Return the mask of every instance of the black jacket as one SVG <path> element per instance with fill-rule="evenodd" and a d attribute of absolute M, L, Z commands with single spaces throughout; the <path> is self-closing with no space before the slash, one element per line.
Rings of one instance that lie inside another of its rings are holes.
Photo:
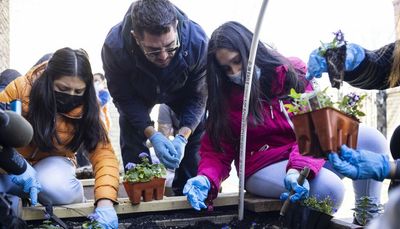
<path fill-rule="evenodd" d="M 379 49 L 373 51 L 365 50 L 365 57 L 363 61 L 352 71 L 345 72 L 344 81 L 355 87 L 365 89 L 376 89 L 381 90 L 389 88 L 388 78 L 390 74 L 392 66 L 393 60 L 393 52 L 395 47 L 395 43 L 391 43 Z"/>
<path fill-rule="evenodd" d="M 131 22 L 130 8 L 122 21 L 114 26 L 107 35 L 102 51 L 103 66 L 109 89 L 114 102 L 121 115 L 128 119 L 132 126 L 141 130 L 152 124 L 149 114 L 155 104 L 165 103 L 171 107 L 178 116 L 181 127 L 186 126 L 194 131 L 204 114 L 207 96 L 206 87 L 206 57 L 208 38 L 200 26 L 187 18 L 183 12 L 176 8 L 179 22 L 178 31 L 181 45 L 168 67 L 160 69 L 148 61 L 134 40 L 131 34 L 132 27 Z"/>

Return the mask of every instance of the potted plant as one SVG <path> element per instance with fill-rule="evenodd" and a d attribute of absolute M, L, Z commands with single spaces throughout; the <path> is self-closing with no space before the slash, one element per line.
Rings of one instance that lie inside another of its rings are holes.
<path fill-rule="evenodd" d="M 383 212 L 383 205 L 374 203 L 373 199 L 368 196 L 364 196 L 359 198 L 355 205 L 355 208 L 351 209 L 354 210 L 354 216 L 356 221 L 359 225 L 363 226 L 369 223 L 369 222 L 374 216 L 379 215 Z M 371 214 L 373 213 L 374 215 Z"/>
<path fill-rule="evenodd" d="M 128 163 L 126 166 L 127 170 L 123 178 L 123 184 L 125 189 L 132 204 L 139 204 L 141 201 L 142 196 L 144 201 L 150 201 L 154 199 L 158 200 L 163 199 L 164 192 L 165 188 L 165 182 L 166 170 L 163 164 L 157 163 L 151 164 L 149 160 L 149 155 L 144 152 L 138 155 L 140 156 L 142 162 L 140 164 Z"/>
<path fill-rule="evenodd" d="M 292 204 L 292 207 L 288 213 L 286 217 L 286 224 L 288 228 L 295 229 L 322 229 L 329 228 L 331 223 L 332 215 L 336 210 L 332 207 L 333 203 L 329 196 L 322 200 L 318 200 L 315 196 L 304 199 L 301 203 Z"/>
<path fill-rule="evenodd" d="M 292 100 L 291 104 L 284 104 L 288 111 L 294 114 L 292 120 L 294 125 L 294 129 L 301 154 L 322 158 L 326 158 L 328 153 L 333 152 L 338 152 L 341 145 L 345 144 L 355 149 L 357 142 L 359 118 L 357 118 L 366 115 L 360 109 L 362 106 L 362 101 L 367 95 L 358 96 L 354 92 L 343 96 L 337 103 L 332 102 L 331 98 L 326 94 L 327 88 L 323 90 L 305 93 L 298 93 L 292 88 L 289 95 Z"/>

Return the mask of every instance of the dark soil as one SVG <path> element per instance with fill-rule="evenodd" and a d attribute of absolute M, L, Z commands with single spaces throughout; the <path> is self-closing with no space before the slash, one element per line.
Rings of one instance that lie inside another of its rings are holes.
<path fill-rule="evenodd" d="M 343 80 L 343 76 L 345 67 L 346 51 L 346 47 L 344 44 L 342 47 L 329 49 L 326 52 L 326 57 L 328 69 L 328 73 L 332 88 L 333 87 L 339 89 Z"/>
<path fill-rule="evenodd" d="M 245 211 L 243 221 L 239 221 L 237 217 L 237 209 L 219 209 L 212 212 L 199 212 L 192 210 L 168 212 L 164 212 L 124 215 L 119 217 L 119 222 L 120 228 L 139 229 L 171 229 L 186 228 L 190 229 L 194 228 L 203 229 L 244 229 L 273 229 L 282 228 L 276 225 L 281 225 L 278 212 L 272 213 L 257 213 Z M 85 218 L 63 219 L 66 224 L 72 228 L 79 228 L 86 219 Z M 30 222 L 30 228 L 39 228 L 39 225 L 43 222 Z"/>
<path fill-rule="evenodd" d="M 187 211 L 168 213 L 153 215 L 145 215 L 122 220 L 120 221 L 130 224 L 129 229 L 149 228 L 166 229 L 185 228 L 210 229 L 247 228 L 258 229 L 265 228 L 263 229 L 281 228 L 275 225 L 280 225 L 278 218 L 279 218 L 278 213 L 265 213 L 259 214 L 246 211 L 244 215 L 245 216 L 243 221 L 239 221 L 237 217 L 238 212 L 236 210 L 217 210 L 213 212 L 203 212 Z M 217 217 L 228 219 L 229 221 L 225 222 Z M 173 221 L 174 222 L 179 225 L 173 227 Z M 209 219 L 213 217 L 213 221 Z M 231 218 L 225 216 L 231 216 Z M 220 221 L 217 224 L 216 221 Z"/>

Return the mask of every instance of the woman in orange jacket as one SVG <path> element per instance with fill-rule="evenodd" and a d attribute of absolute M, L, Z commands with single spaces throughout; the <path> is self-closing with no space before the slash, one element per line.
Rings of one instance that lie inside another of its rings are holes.
<path fill-rule="evenodd" d="M 24 76 L 19 77 L 9 84 L 0 95 L 0 102 L 8 102 L 18 99 L 22 101 L 22 114 L 32 125 L 34 132 L 33 138 L 30 145 L 17 149 L 33 166 L 36 176 L 42 190 L 54 203 L 59 205 L 64 204 L 79 203 L 84 201 L 83 187 L 75 175 L 75 168 L 76 164 L 75 153 L 79 147 L 85 148 L 89 154 L 89 159 L 92 165 L 95 176 L 95 184 L 94 191 L 96 208 L 95 212 L 99 216 L 98 221 L 106 228 L 118 228 L 118 219 L 112 204 L 117 203 L 117 195 L 119 184 L 119 164 L 106 132 L 105 128 L 100 119 L 100 110 L 93 84 L 93 76 L 87 54 L 82 50 L 75 50 L 68 48 L 64 48 L 55 52 L 49 61 L 35 67 Z M 0 191 L 9 192 L 17 191 L 21 195 L 23 190 L 14 184 L 24 185 L 25 179 L 23 174 L 15 179 L 7 179 L 7 175 L 0 175 Z"/>

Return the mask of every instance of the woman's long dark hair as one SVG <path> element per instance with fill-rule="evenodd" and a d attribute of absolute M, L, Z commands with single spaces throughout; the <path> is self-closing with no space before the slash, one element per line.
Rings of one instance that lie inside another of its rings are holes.
<path fill-rule="evenodd" d="M 30 95 L 30 99 L 28 115 L 28 120 L 32 125 L 34 130 L 33 141 L 41 151 L 48 152 L 55 150 L 54 141 L 60 141 L 56 131 L 56 117 L 57 113 L 56 102 L 54 92 L 54 81 L 61 77 L 69 76 L 74 77 L 78 77 L 87 84 L 83 97 L 83 107 L 82 118 L 74 120 L 70 119 L 74 127 L 72 140 L 66 146 L 69 150 L 76 151 L 81 145 L 89 152 L 95 148 L 99 141 L 108 141 L 107 135 L 99 117 L 99 106 L 93 84 L 93 76 L 90 63 L 86 52 L 82 50 L 74 50 L 70 48 L 63 48 L 55 52 L 49 61 L 46 68 L 38 79 L 33 84 Z"/>
<path fill-rule="evenodd" d="M 222 138 L 232 142 L 238 140 L 233 138 L 231 129 L 229 125 L 228 112 L 228 98 L 232 84 L 219 64 L 216 58 L 216 51 L 222 48 L 239 53 L 242 61 L 242 75 L 243 81 L 246 76 L 246 71 L 253 33 L 239 23 L 235 22 L 227 22 L 222 25 L 213 32 L 208 45 L 207 64 L 208 99 L 206 108 L 208 113 L 208 117 L 206 125 L 206 129 L 213 145 L 216 150 L 221 151 L 220 142 Z M 298 91 L 304 91 L 305 86 L 304 81 L 298 80 L 296 73 L 289 61 L 274 50 L 267 48 L 261 41 L 258 46 L 255 65 L 259 67 L 261 71 L 260 79 L 257 79 L 255 71 L 251 81 L 252 86 L 249 103 L 249 113 L 252 117 L 253 124 L 256 125 L 263 123 L 263 101 L 269 102 L 272 98 L 283 95 L 273 95 L 271 88 L 276 78 L 276 67 L 283 65 L 287 66 L 288 70 L 285 81 L 285 95 L 289 92 L 290 88 L 294 88 Z"/>

